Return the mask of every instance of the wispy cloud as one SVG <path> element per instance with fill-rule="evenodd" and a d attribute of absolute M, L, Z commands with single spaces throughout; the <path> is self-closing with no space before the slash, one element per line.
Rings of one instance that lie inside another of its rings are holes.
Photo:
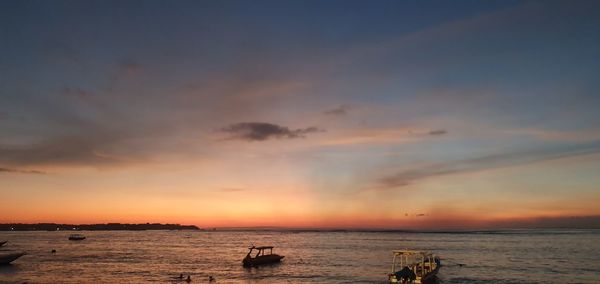
<path fill-rule="evenodd" d="M 516 129 L 512 129 L 501 131 L 503 133 L 514 135 L 524 135 L 534 137 L 538 139 L 550 141 L 578 142 L 585 141 L 595 140 L 600 139 L 600 129 L 578 130 L 557 130 L 553 129 L 531 128 L 518 128 Z"/>
<path fill-rule="evenodd" d="M 327 110 L 323 112 L 323 113 L 327 115 L 338 116 L 345 115 L 347 114 L 349 110 L 348 106 L 342 105 L 336 108 Z"/>
<path fill-rule="evenodd" d="M 296 129 L 290 129 L 290 128 L 274 124 L 261 122 L 244 122 L 233 124 L 222 128 L 218 131 L 229 134 L 231 139 L 235 139 L 251 141 L 262 141 L 274 138 L 275 139 L 285 139 L 304 138 L 306 134 L 314 133 L 323 131 L 315 127 L 311 127 Z"/>
<path fill-rule="evenodd" d="M 4 168 L 0 167 L 0 173 L 14 173 L 33 174 L 46 174 L 46 172 L 37 170 L 28 170 L 9 168 Z"/>
<path fill-rule="evenodd" d="M 435 136 L 447 134 L 447 131 L 445 130 L 439 129 L 441 130 L 433 130 L 429 132 L 429 135 L 433 135 Z"/>
<path fill-rule="evenodd" d="M 462 160 L 433 164 L 419 168 L 406 170 L 390 175 L 382 177 L 377 180 L 378 188 L 395 188 L 408 185 L 416 181 L 432 177 L 455 174 L 474 172 L 484 170 L 522 165 L 543 161 L 591 154 L 600 153 L 600 141 L 594 141 L 589 143 L 575 144 L 557 147 L 549 147 L 526 151 L 519 151 L 507 153 L 497 154 Z"/>
<path fill-rule="evenodd" d="M 118 67 L 118 71 L 123 75 L 128 76 L 134 76 L 138 74 L 143 70 L 143 66 L 137 61 L 129 58 L 130 59 L 123 59 L 118 61 L 117 63 Z"/>
<path fill-rule="evenodd" d="M 391 128 L 368 128 L 347 130 L 337 131 L 335 137 L 331 137 L 321 143 L 324 145 L 337 145 L 380 144 L 394 144 L 403 143 L 409 141 L 414 141 L 431 138 L 430 136 L 440 136 L 449 133 L 445 130 L 428 130 L 427 128 L 411 127 L 395 127 Z"/>
<path fill-rule="evenodd" d="M 90 92 L 77 87 L 72 88 L 72 87 L 65 86 L 64 88 L 63 86 L 62 92 L 65 96 L 74 97 L 81 99 L 87 99 L 93 96 L 94 95 Z"/>
<path fill-rule="evenodd" d="M 222 192 L 241 192 L 246 190 L 242 188 L 241 188 L 219 188 L 219 191 Z"/>
<path fill-rule="evenodd" d="M 0 146 L 0 163 L 7 165 L 94 165 L 121 163 L 122 161 L 111 156 L 100 154 L 100 149 L 104 148 L 109 145 L 112 146 L 117 143 L 118 137 L 110 133 L 106 132 L 101 134 L 91 135 L 87 137 L 79 136 L 57 138 L 26 146 L 12 147 Z M 102 138 L 102 134 L 107 135 Z"/>

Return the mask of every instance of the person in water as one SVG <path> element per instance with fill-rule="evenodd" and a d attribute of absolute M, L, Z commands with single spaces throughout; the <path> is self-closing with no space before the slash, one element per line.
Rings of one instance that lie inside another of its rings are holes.
<path fill-rule="evenodd" d="M 191 277 L 189 274 L 185 280 L 185 281 L 189 283 L 189 282 L 193 281 L 191 279 Z"/>

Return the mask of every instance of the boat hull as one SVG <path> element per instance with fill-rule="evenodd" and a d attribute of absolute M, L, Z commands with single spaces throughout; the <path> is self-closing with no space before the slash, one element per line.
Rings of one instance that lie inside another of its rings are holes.
<path fill-rule="evenodd" d="M 250 267 L 264 265 L 276 263 L 280 262 L 284 257 L 284 256 L 277 255 L 273 254 L 273 255 L 260 256 L 255 258 L 244 258 L 243 263 L 244 267 Z"/>
<path fill-rule="evenodd" d="M 435 283 L 435 280 L 440 267 L 438 264 L 435 269 L 426 275 L 422 278 L 420 283 Z"/>
<path fill-rule="evenodd" d="M 17 253 L 8 253 L 0 254 L 0 265 L 7 265 L 14 261 L 15 260 L 26 254 L 27 253 L 21 252 Z"/>

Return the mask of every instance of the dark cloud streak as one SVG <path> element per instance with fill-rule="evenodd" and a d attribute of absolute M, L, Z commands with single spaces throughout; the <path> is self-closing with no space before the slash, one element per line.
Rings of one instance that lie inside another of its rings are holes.
<path fill-rule="evenodd" d="M 81 99 L 87 99 L 93 96 L 94 95 L 90 92 L 77 87 L 72 88 L 67 86 L 66 86 L 62 89 L 62 93 L 67 96 L 74 97 Z"/>
<path fill-rule="evenodd" d="M 437 136 L 447 134 L 447 131 L 442 129 L 438 130 L 433 130 L 429 132 L 429 135 Z"/>
<path fill-rule="evenodd" d="M 230 139 L 237 139 L 251 141 L 264 141 L 272 138 L 279 139 L 285 139 L 304 138 L 306 134 L 323 131 L 315 127 L 310 127 L 298 129 L 293 129 L 275 124 L 259 122 L 243 122 L 234 124 L 222 128 L 218 131 L 230 134 Z"/>
<path fill-rule="evenodd" d="M 32 174 L 46 174 L 46 172 L 37 170 L 26 170 L 10 168 L 4 168 L 0 167 L 0 173 L 13 173 Z"/>
<path fill-rule="evenodd" d="M 323 113 L 327 115 L 337 116 L 346 115 L 348 111 L 348 107 L 343 105 L 336 108 L 324 111 Z"/>

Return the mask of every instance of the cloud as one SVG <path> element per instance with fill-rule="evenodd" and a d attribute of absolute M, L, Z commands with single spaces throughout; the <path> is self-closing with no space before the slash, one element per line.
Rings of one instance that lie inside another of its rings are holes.
<path fill-rule="evenodd" d="M 122 59 L 117 62 L 118 70 L 120 74 L 127 76 L 133 76 L 137 75 L 143 70 L 143 66 L 137 61 L 132 59 Z"/>
<path fill-rule="evenodd" d="M 62 93 L 67 96 L 74 97 L 81 99 L 87 99 L 94 96 L 93 95 L 93 94 L 78 87 L 73 88 L 66 86 L 62 89 Z"/>
<path fill-rule="evenodd" d="M 26 170 L 10 168 L 4 168 L 0 167 L 0 173 L 15 173 L 34 174 L 46 174 L 46 172 L 35 170 Z"/>
<path fill-rule="evenodd" d="M 419 168 L 402 171 L 395 174 L 382 177 L 377 180 L 378 185 L 382 188 L 395 188 L 405 186 L 419 180 L 437 176 L 474 172 L 484 170 L 516 166 L 538 162 L 542 161 L 558 159 L 562 158 L 600 153 L 600 139 L 599 141 L 555 147 L 542 148 L 528 151 L 521 151 L 484 156 L 470 159 L 434 164 Z"/>
<path fill-rule="evenodd" d="M 222 192 L 241 192 L 246 190 L 242 188 L 241 188 L 220 188 L 219 191 Z"/>
<path fill-rule="evenodd" d="M 323 113 L 327 115 L 331 115 L 335 116 L 342 115 L 346 115 L 348 111 L 348 107 L 343 105 L 342 105 L 337 108 L 332 109 L 324 111 Z"/>
<path fill-rule="evenodd" d="M 565 130 L 545 129 L 541 128 L 518 128 L 516 129 L 512 129 L 501 131 L 510 135 L 522 135 L 534 137 L 538 139 L 550 141 L 579 142 L 595 140 L 600 139 L 600 129 Z"/>
<path fill-rule="evenodd" d="M 441 130 L 433 130 L 429 132 L 429 135 L 431 135 L 435 136 L 447 134 L 447 131 L 445 130 L 439 129 Z"/>
<path fill-rule="evenodd" d="M 230 139 L 237 139 L 251 141 L 264 141 L 272 138 L 279 139 L 283 139 L 304 138 L 306 134 L 323 131 L 315 127 L 310 127 L 298 129 L 289 129 L 288 127 L 280 126 L 275 124 L 259 122 L 243 122 L 234 124 L 222 128 L 218 131 L 230 134 Z"/>
<path fill-rule="evenodd" d="M 380 128 L 359 128 L 348 130 L 342 130 L 336 131 L 334 137 L 330 137 L 326 140 L 322 142 L 322 145 L 347 145 L 370 144 L 395 144 L 432 138 L 429 136 L 437 136 L 449 133 L 445 130 L 430 130 L 426 128 L 410 127 L 402 126 L 404 127 Z"/>
<path fill-rule="evenodd" d="M 30 165 L 96 165 L 122 163 L 124 159 L 119 159 L 112 155 L 102 154 L 103 149 L 114 147 L 118 141 L 119 137 L 112 133 L 106 132 L 93 134 L 91 133 L 83 133 L 77 136 L 63 137 L 46 140 L 38 143 L 25 146 L 13 147 L 0 146 L 0 164 L 21 166 Z M 84 134 L 88 135 L 86 138 Z"/>

